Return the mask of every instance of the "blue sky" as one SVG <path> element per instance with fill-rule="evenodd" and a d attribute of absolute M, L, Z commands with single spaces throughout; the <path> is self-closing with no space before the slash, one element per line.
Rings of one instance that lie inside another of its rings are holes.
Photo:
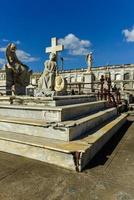
<path fill-rule="evenodd" d="M 94 66 L 112 64 L 134 63 L 134 4 L 134 0 L 60 0 L 1 0 L 0 4 L 0 67 L 5 62 L 4 57 L 5 48 L 10 41 L 16 43 L 18 50 L 18 57 L 35 71 L 42 71 L 44 61 L 49 57 L 45 52 L 45 48 L 51 45 L 51 37 L 57 37 L 65 46 L 65 50 L 61 54 L 64 58 L 64 69 L 86 67 L 85 56 L 88 52 L 92 51 L 94 55 Z"/>

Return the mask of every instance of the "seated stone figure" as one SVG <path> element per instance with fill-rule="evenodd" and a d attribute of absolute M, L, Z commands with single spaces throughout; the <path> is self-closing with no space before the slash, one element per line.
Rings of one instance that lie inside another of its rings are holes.
<path fill-rule="evenodd" d="M 16 45 L 12 43 L 8 45 L 6 49 L 6 57 L 8 62 L 5 67 L 6 69 L 6 93 L 7 95 L 11 95 L 12 91 L 12 88 L 14 88 L 14 93 L 17 95 L 25 95 L 26 91 L 26 86 L 28 86 L 30 82 L 30 76 L 32 72 L 32 71 L 29 70 L 29 67 L 24 64 L 17 58 L 16 53 Z"/>
<path fill-rule="evenodd" d="M 42 91 L 42 95 L 40 93 L 41 96 L 44 94 L 46 97 L 48 93 L 48 96 L 50 96 L 52 91 L 54 91 L 55 84 L 56 70 L 57 69 L 56 66 L 56 55 L 53 53 L 51 53 L 49 57 L 49 60 L 45 61 L 44 65 L 45 67 L 43 72 L 39 80 L 38 85 L 38 89 L 41 93 Z"/>
<path fill-rule="evenodd" d="M 61 94 L 60 95 L 65 93 L 65 88 L 66 90 L 65 84 L 65 80 L 62 76 L 57 73 L 56 54 L 55 53 L 51 53 L 49 57 L 49 60 L 45 61 L 44 65 L 45 67 L 43 72 L 38 82 L 38 88 L 36 92 L 36 96 L 53 96 L 59 94 Z"/>

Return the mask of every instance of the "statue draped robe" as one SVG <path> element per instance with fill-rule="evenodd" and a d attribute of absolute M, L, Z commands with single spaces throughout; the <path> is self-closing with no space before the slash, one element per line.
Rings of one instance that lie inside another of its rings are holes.
<path fill-rule="evenodd" d="M 44 65 L 45 65 L 45 68 L 42 75 L 39 80 L 39 88 L 45 91 L 45 90 L 48 91 L 54 91 L 55 80 L 56 74 L 56 63 L 55 61 L 47 60 Z"/>

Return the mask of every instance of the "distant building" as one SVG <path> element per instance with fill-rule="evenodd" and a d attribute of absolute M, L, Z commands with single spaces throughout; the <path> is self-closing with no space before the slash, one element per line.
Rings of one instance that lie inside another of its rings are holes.
<path fill-rule="evenodd" d="M 95 90 L 98 85 L 98 81 L 100 81 L 101 75 L 108 76 L 106 75 L 110 75 L 112 82 L 113 86 L 115 83 L 117 87 L 121 89 L 121 91 L 127 91 L 131 93 L 134 93 L 134 64 L 123 64 L 121 65 L 115 65 L 101 66 L 92 68 L 93 78 L 93 82 L 94 88 Z M 66 79 L 68 83 L 79 82 L 85 82 L 85 71 L 86 73 L 87 69 L 81 69 L 79 70 L 69 70 L 59 72 L 66 78 Z"/>
<path fill-rule="evenodd" d="M 92 68 L 93 78 L 92 83 L 93 81 L 93 86 L 94 90 L 98 87 L 98 83 L 100 80 L 101 75 L 108 76 L 106 75 L 110 75 L 111 76 L 112 84 L 116 84 L 117 87 L 121 89 L 121 91 L 125 91 L 134 94 L 134 64 L 123 64 L 121 65 L 113 65 L 101 66 Z M 66 79 L 68 84 L 72 84 L 73 86 L 73 83 L 77 85 L 85 83 L 85 76 L 87 69 L 85 69 L 81 68 L 83 69 L 73 70 L 65 70 L 58 72 Z M 3 92 L 4 92 L 6 84 L 6 74 L 4 69 L 1 69 L 0 72 L 0 91 Z M 41 73 L 36 72 L 38 73 L 33 73 L 31 77 L 31 84 L 35 86 L 37 86 L 39 78 L 40 78 L 41 74 Z M 85 87 L 83 85 L 81 89 Z"/>
<path fill-rule="evenodd" d="M 5 69 L 0 69 L 0 93 L 6 94 L 4 93 L 6 93 L 6 74 Z"/>

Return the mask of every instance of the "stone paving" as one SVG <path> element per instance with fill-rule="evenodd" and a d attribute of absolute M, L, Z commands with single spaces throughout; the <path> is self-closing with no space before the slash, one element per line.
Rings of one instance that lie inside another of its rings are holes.
<path fill-rule="evenodd" d="M 0 200 L 134 200 L 134 133 L 134 122 L 130 122 L 126 125 L 119 131 L 118 136 L 116 134 L 110 141 L 91 162 L 82 173 L 78 173 L 63 169 L 40 162 L 34 160 L 21 157 L 1 152 L 0 153 Z"/>

